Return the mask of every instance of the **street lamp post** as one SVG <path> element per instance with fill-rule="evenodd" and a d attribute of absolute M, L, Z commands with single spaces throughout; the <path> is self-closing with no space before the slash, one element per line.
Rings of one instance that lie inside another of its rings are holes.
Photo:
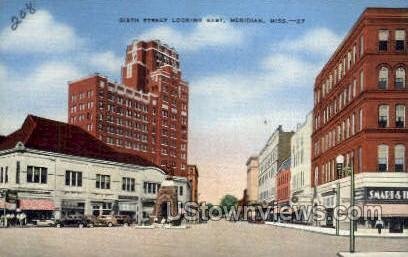
<path fill-rule="evenodd" d="M 353 167 L 351 166 L 345 167 L 343 166 L 344 162 L 344 156 L 339 154 L 336 158 L 337 166 L 337 171 L 341 170 L 342 171 L 346 173 L 344 174 L 350 174 L 350 207 L 353 211 L 354 209 L 354 204 L 355 206 L 354 197 L 355 185 L 354 178 L 354 174 Z M 349 217 L 350 221 L 349 245 L 350 251 L 351 252 L 355 252 L 355 241 L 354 228 L 355 224 L 353 219 L 352 221 L 352 217 Z"/>
<path fill-rule="evenodd" d="M 340 183 L 337 183 L 336 186 L 333 186 L 333 189 L 336 193 L 336 212 L 333 213 L 337 213 L 335 216 L 336 223 L 335 227 L 336 231 L 336 236 L 339 236 L 339 228 L 340 230 L 339 223 L 340 223 L 339 216 L 339 212 L 338 214 L 340 203 Z"/>

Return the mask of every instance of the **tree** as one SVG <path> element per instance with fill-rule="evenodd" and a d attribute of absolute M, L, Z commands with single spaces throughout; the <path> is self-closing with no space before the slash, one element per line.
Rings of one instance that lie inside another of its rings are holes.
<path fill-rule="evenodd" d="M 221 200 L 220 205 L 224 212 L 229 212 L 231 208 L 232 207 L 237 205 L 238 200 L 235 196 L 227 194 Z"/>

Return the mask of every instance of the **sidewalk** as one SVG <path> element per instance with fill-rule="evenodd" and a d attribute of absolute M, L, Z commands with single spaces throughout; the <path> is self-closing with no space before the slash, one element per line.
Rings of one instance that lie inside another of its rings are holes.
<path fill-rule="evenodd" d="M 265 222 L 265 224 L 270 225 L 288 228 L 297 229 L 324 234 L 333 235 L 337 234 L 334 228 L 321 227 L 304 225 L 287 223 L 271 222 Z M 378 234 L 376 229 L 371 231 L 361 229 L 355 232 L 355 236 L 368 237 L 385 237 L 390 238 L 388 237 L 403 238 L 408 238 L 408 234 L 407 232 L 401 233 L 390 233 L 384 230 L 382 234 Z M 342 236 L 348 236 L 349 234 L 349 230 L 344 230 L 344 229 L 339 231 L 339 235 Z"/>
<path fill-rule="evenodd" d="M 357 252 L 353 253 L 345 252 L 339 252 L 337 255 L 340 257 L 408 257 L 408 252 Z"/>

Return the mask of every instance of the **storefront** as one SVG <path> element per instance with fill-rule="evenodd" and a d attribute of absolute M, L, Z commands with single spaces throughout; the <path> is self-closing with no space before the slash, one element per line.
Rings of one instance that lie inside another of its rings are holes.
<path fill-rule="evenodd" d="M 126 215 L 137 221 L 137 214 L 139 210 L 138 202 L 139 198 L 136 196 L 125 196 L 119 195 L 118 198 L 119 198 L 118 207 L 118 214 L 122 215 Z"/>
<path fill-rule="evenodd" d="M 328 191 L 330 192 L 323 193 L 322 196 L 322 200 L 325 212 L 325 217 L 324 221 L 320 223 L 322 226 L 329 227 L 334 227 L 334 222 L 335 224 L 334 217 L 334 209 L 336 206 L 337 205 L 336 200 L 336 196 L 334 191 Z"/>
<path fill-rule="evenodd" d="M 52 219 L 53 217 L 54 212 L 55 208 L 54 201 L 50 199 L 19 199 L 18 201 L 18 205 L 19 209 L 21 212 L 26 214 L 27 219 L 27 223 L 29 223 L 34 220 L 39 220 Z"/>
<path fill-rule="evenodd" d="M 92 210 L 92 215 L 96 216 L 103 215 L 109 215 L 114 214 L 113 205 L 114 207 L 114 202 L 91 202 Z"/>
<path fill-rule="evenodd" d="M 85 201 L 83 200 L 62 200 L 61 205 L 61 209 L 62 215 L 63 217 L 67 216 L 78 215 L 83 215 L 85 212 Z"/>
<path fill-rule="evenodd" d="M 401 233 L 408 228 L 408 187 L 364 187 L 362 191 L 363 192 L 363 208 L 365 216 L 364 219 L 359 219 L 359 224 L 369 228 L 375 228 L 375 223 L 378 218 L 382 219 L 384 223 L 384 229 L 389 231 L 391 233 Z M 374 207 L 382 213 L 377 214 L 372 211 L 368 214 L 367 210 L 374 210 Z"/>

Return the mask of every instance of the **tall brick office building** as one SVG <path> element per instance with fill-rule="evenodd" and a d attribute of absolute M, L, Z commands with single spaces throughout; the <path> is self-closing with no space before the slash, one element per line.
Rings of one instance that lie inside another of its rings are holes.
<path fill-rule="evenodd" d="M 314 116 L 312 142 L 312 185 L 317 189 L 316 200 L 331 209 L 336 203 L 334 187 L 337 183 L 341 183 L 341 204 L 346 204 L 350 195 L 350 182 L 349 177 L 341 173 L 337 175 L 335 159 L 341 153 L 345 158 L 345 165 L 353 167 L 356 178 L 356 203 L 360 206 L 371 204 L 377 204 L 381 206 L 386 227 L 395 230 L 402 227 L 408 228 L 408 181 L 407 164 L 408 130 L 407 122 L 408 96 L 407 76 L 408 62 L 407 36 L 408 30 L 408 9 L 369 8 L 364 11 L 341 44 L 316 78 L 314 90 Z M 372 223 L 360 220 L 358 224 L 370 227 Z"/>
<path fill-rule="evenodd" d="M 147 159 L 179 176 L 187 176 L 188 119 L 188 106 L 189 92 L 188 83 L 181 78 L 179 56 L 174 49 L 158 41 L 134 41 L 127 46 L 124 64 L 121 69 L 122 83 L 115 83 L 98 74 L 87 77 L 69 83 L 68 115 L 69 123 L 74 124 L 83 128 L 96 137 L 119 150 L 134 153 Z"/>

